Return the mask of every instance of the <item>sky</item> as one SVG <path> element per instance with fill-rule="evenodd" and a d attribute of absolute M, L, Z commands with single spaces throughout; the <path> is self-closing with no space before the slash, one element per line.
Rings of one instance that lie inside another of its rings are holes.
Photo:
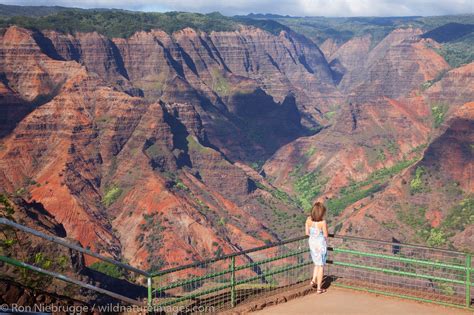
<path fill-rule="evenodd" d="M 268 13 L 297 16 L 407 16 L 420 15 L 424 16 L 474 13 L 474 0 L 369 0 L 131 0 L 83 0 L 79 1 L 71 0 L 0 0 L 1 4 L 24 5 L 43 5 L 50 6 L 54 5 L 85 8 L 116 8 L 140 11 L 181 11 L 205 13 L 218 11 L 225 15 L 233 15 L 253 13 Z"/>

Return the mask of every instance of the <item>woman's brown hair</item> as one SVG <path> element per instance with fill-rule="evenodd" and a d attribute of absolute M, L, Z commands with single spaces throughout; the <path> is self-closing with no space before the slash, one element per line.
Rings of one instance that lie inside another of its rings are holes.
<path fill-rule="evenodd" d="M 326 212 L 326 209 L 324 205 L 320 202 L 316 202 L 313 206 L 311 212 L 311 220 L 316 222 L 321 221 L 322 221 Z"/>

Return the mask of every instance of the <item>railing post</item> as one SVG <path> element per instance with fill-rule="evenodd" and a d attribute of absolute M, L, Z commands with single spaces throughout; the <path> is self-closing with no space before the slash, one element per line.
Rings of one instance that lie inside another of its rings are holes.
<path fill-rule="evenodd" d="M 231 267 L 230 265 L 231 271 L 231 307 L 235 307 L 236 303 L 235 299 L 236 295 L 235 288 L 235 256 L 232 256 L 231 259 Z"/>
<path fill-rule="evenodd" d="M 150 311 L 152 307 L 152 279 L 151 277 L 147 277 L 147 303 L 150 313 Z"/>
<path fill-rule="evenodd" d="M 471 259 L 471 254 L 466 254 L 466 289 L 465 287 L 466 295 L 466 307 L 470 307 L 471 303 L 471 266 L 472 268 Z"/>

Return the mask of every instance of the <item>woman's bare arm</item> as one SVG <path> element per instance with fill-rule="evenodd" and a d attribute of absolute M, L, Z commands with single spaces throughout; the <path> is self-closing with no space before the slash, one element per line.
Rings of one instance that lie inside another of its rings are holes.
<path fill-rule="evenodd" d="M 328 238 L 328 229 L 326 221 L 324 219 L 323 226 L 323 234 L 325 238 Z"/>
<path fill-rule="evenodd" d="M 305 223 L 305 235 L 308 236 L 309 236 L 310 219 L 309 217 L 308 217 Z"/>

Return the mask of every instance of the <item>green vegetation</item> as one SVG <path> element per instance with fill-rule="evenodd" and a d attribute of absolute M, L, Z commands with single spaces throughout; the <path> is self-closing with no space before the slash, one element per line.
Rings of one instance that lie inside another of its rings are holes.
<path fill-rule="evenodd" d="M 296 206 L 296 208 L 300 207 L 301 204 L 297 201 L 296 201 L 289 195 L 285 192 L 275 187 L 269 187 L 265 186 L 259 182 L 255 183 L 258 188 L 268 192 L 269 193 L 275 198 L 288 205 L 292 205 Z M 263 200 L 260 200 L 260 203 L 268 205 L 273 210 L 275 215 L 278 217 L 283 217 L 287 218 L 289 216 L 287 212 L 278 213 L 282 211 L 280 211 L 274 207 Z"/>
<path fill-rule="evenodd" d="M 304 154 L 304 155 L 306 158 L 310 158 L 312 156 L 316 153 L 317 149 L 316 147 L 312 147 L 308 149 Z"/>
<path fill-rule="evenodd" d="M 426 210 L 426 206 L 418 206 L 416 207 L 410 207 L 408 211 L 404 212 L 398 212 L 398 219 L 409 226 L 415 229 L 416 230 L 421 227 L 423 227 L 427 224 L 425 216 Z"/>
<path fill-rule="evenodd" d="M 390 230 L 394 230 L 394 229 L 398 228 L 398 224 L 396 222 L 390 221 L 388 222 L 382 222 L 381 225 Z"/>
<path fill-rule="evenodd" d="M 434 128 L 439 128 L 442 124 L 444 122 L 445 116 L 448 110 L 448 105 L 444 103 L 436 103 L 431 106 L 432 115 L 433 119 L 433 124 Z"/>
<path fill-rule="evenodd" d="M 219 225 L 224 226 L 226 225 L 226 221 L 224 217 L 221 217 L 218 222 Z"/>
<path fill-rule="evenodd" d="M 462 200 L 459 204 L 453 207 L 449 212 L 442 224 L 443 229 L 447 232 L 454 230 L 461 231 L 465 229 L 468 225 L 474 224 L 474 197 L 472 196 Z"/>
<path fill-rule="evenodd" d="M 67 8 L 56 6 L 28 6 L 6 5 L 0 4 L 0 17 L 26 16 L 43 16 L 53 14 L 59 11 L 63 11 L 68 9 Z"/>
<path fill-rule="evenodd" d="M 102 261 L 101 261 L 93 263 L 90 267 L 90 268 L 107 275 L 114 278 L 123 278 L 124 276 L 122 269 L 110 263 Z"/>
<path fill-rule="evenodd" d="M 418 159 L 414 159 L 410 160 L 403 160 L 392 166 L 387 168 L 382 168 L 370 174 L 366 180 L 361 182 L 351 184 L 352 189 L 357 189 L 369 185 L 374 182 L 382 182 L 387 180 L 394 175 L 399 173 L 403 170 L 415 163 Z M 343 187 L 342 191 L 345 189 Z"/>
<path fill-rule="evenodd" d="M 447 70 L 441 70 L 436 76 L 436 77 L 431 80 L 429 80 L 423 83 L 421 87 L 422 90 L 426 90 L 427 89 L 437 82 L 441 80 L 447 72 Z"/>
<path fill-rule="evenodd" d="M 105 207 L 108 207 L 118 200 L 116 199 L 118 199 L 121 195 L 123 191 L 120 187 L 116 186 L 113 185 L 113 186 L 107 188 L 105 192 L 105 194 L 102 200 L 102 204 L 103 203 Z"/>
<path fill-rule="evenodd" d="M 331 121 L 333 119 L 337 112 L 335 111 L 329 111 L 325 113 L 324 116 L 327 120 Z"/>
<path fill-rule="evenodd" d="M 261 189 L 265 190 L 278 200 L 271 198 L 265 198 L 261 196 L 257 196 L 257 201 L 263 206 L 273 211 L 270 216 L 271 220 L 268 221 L 273 231 L 279 235 L 282 235 L 286 237 L 293 237 L 292 231 L 300 230 L 303 225 L 306 218 L 304 213 L 300 212 L 288 213 L 286 205 L 294 205 L 290 208 L 298 207 L 300 206 L 297 201 L 293 200 L 289 195 L 284 192 L 277 189 L 269 188 L 257 183 L 257 186 L 262 187 Z M 255 237 L 260 239 L 260 236 L 256 234 Z"/>
<path fill-rule="evenodd" d="M 456 294 L 456 291 L 453 285 L 445 282 L 435 281 L 436 284 L 439 289 L 444 295 L 453 296 Z"/>
<path fill-rule="evenodd" d="M 215 31 L 230 31 L 236 29 L 236 22 L 229 18 L 217 13 L 202 14 L 194 13 L 177 12 L 155 13 L 134 12 L 118 10 L 91 10 L 70 9 L 53 14 L 39 17 L 21 17 L 17 16 L 2 20 L 0 20 L 0 27 L 5 27 L 11 25 L 16 25 L 31 29 L 50 29 L 65 33 L 88 32 L 98 32 L 110 38 L 115 37 L 129 37 L 137 31 L 148 31 L 152 29 L 160 29 L 170 33 L 189 27 L 206 32 Z"/>
<path fill-rule="evenodd" d="M 182 181 L 178 180 L 177 179 L 175 186 L 178 189 L 184 191 L 189 191 L 189 189 Z"/>
<path fill-rule="evenodd" d="M 474 44 L 474 35 L 468 35 L 464 40 L 460 40 L 452 43 L 447 43 L 442 46 L 442 48 L 437 51 L 448 63 L 451 67 L 455 68 L 468 63 L 474 61 L 474 52 L 472 48 Z"/>
<path fill-rule="evenodd" d="M 431 236 L 431 228 L 425 216 L 427 208 L 425 205 L 420 205 L 416 206 L 411 206 L 406 210 L 397 212 L 397 216 L 400 221 L 412 228 L 413 231 L 415 231 L 416 235 L 421 241 L 426 243 L 427 239 Z M 440 243 L 439 235 L 433 235 L 433 241 Z"/>
<path fill-rule="evenodd" d="M 414 159 L 412 160 L 404 160 L 391 167 L 380 169 L 370 174 L 366 180 L 359 182 L 354 182 L 349 185 L 344 187 L 339 191 L 338 195 L 331 199 L 326 203 L 329 212 L 334 215 L 338 215 L 349 205 L 367 197 L 368 197 L 382 189 L 384 184 L 394 175 L 399 173 L 417 161 Z"/>
<path fill-rule="evenodd" d="M 329 179 L 323 178 L 320 171 L 316 170 L 302 176 L 302 177 L 296 179 L 294 183 L 294 189 L 296 193 L 297 202 L 300 204 L 303 209 L 307 211 L 311 209 L 313 203 L 315 198 L 319 195 L 322 189 Z"/>
<path fill-rule="evenodd" d="M 440 49 L 436 49 L 439 54 L 443 56 L 450 66 L 454 67 L 458 67 L 464 64 L 468 64 L 474 60 L 474 52 L 472 48 L 474 44 L 474 25 L 471 18 L 471 22 L 467 23 L 460 23 L 454 22 L 445 24 L 424 34 L 423 36 L 435 39 L 438 42 L 443 44 Z"/>
<path fill-rule="evenodd" d="M 213 89 L 218 95 L 223 96 L 228 96 L 230 93 L 231 87 L 227 80 L 218 69 L 213 69 L 212 73 L 213 83 L 212 87 Z"/>
<path fill-rule="evenodd" d="M 3 208 L 2 210 L 5 212 L 5 217 L 10 218 L 14 213 L 14 209 L 7 197 L 3 194 L 0 194 L 0 205 L 4 207 Z"/>
<path fill-rule="evenodd" d="M 222 257 L 224 254 L 224 252 L 221 246 L 219 244 L 216 249 L 214 251 L 214 257 Z"/>
<path fill-rule="evenodd" d="M 387 141 L 387 148 L 389 152 L 391 155 L 395 155 L 399 152 L 399 148 L 398 144 L 395 140 L 391 139 Z"/>
<path fill-rule="evenodd" d="M 383 186 L 376 184 L 367 189 L 360 189 L 354 190 L 351 188 L 342 189 L 337 198 L 330 199 L 326 204 L 331 214 L 335 216 L 339 215 L 346 207 L 377 192 L 381 190 Z"/>
<path fill-rule="evenodd" d="M 428 145 L 426 144 L 422 144 L 412 149 L 409 153 L 410 154 L 416 154 L 417 156 L 422 154 L 424 150 L 425 149 L 426 149 Z"/>
<path fill-rule="evenodd" d="M 410 192 L 413 194 L 418 193 L 424 191 L 424 184 L 422 178 L 426 173 L 426 171 L 424 167 L 421 166 L 416 168 L 415 174 L 414 178 L 410 181 Z"/>
<path fill-rule="evenodd" d="M 381 147 L 374 147 L 372 148 L 366 148 L 365 152 L 369 165 L 374 165 L 378 162 L 383 162 L 386 160 L 386 156 L 383 148 Z"/>
<path fill-rule="evenodd" d="M 457 233 L 462 231 L 469 225 L 474 224 L 474 199 L 472 196 L 464 199 L 449 210 L 445 219 L 441 221 L 440 225 L 437 227 L 431 227 L 425 216 L 427 208 L 425 205 L 410 207 L 404 211 L 398 211 L 397 214 L 399 220 L 410 227 L 415 231 L 419 240 L 430 246 L 436 247 L 440 247 L 448 244 L 448 239 Z"/>
<path fill-rule="evenodd" d="M 447 240 L 447 238 L 444 232 L 441 230 L 437 228 L 431 228 L 430 231 L 430 233 L 427 239 L 427 244 L 430 246 L 435 247 L 439 247 L 445 244 Z"/>
<path fill-rule="evenodd" d="M 34 257 L 34 264 L 44 269 L 48 269 L 50 268 L 52 264 L 52 260 L 51 260 L 44 255 L 44 254 L 40 252 L 41 253 L 36 253 Z"/>
<path fill-rule="evenodd" d="M 260 171 L 263 166 L 265 162 L 264 160 L 258 160 L 260 161 L 255 161 L 250 164 L 251 169 L 252 168 L 256 171 Z"/>
<path fill-rule="evenodd" d="M 417 27 L 428 31 L 450 23 L 468 24 L 472 24 L 472 14 L 466 14 L 464 15 L 436 16 L 430 17 L 340 17 L 335 18 L 321 17 L 289 17 L 273 15 L 251 15 L 252 19 L 263 21 L 270 19 L 289 27 L 313 40 L 317 44 L 323 43 L 326 39 L 330 38 L 339 43 L 344 42 L 358 36 L 370 35 L 373 40 L 372 47 L 389 33 L 397 28 L 410 27 Z M 455 40 L 460 41 L 471 34 L 468 34 L 463 37 Z"/>

